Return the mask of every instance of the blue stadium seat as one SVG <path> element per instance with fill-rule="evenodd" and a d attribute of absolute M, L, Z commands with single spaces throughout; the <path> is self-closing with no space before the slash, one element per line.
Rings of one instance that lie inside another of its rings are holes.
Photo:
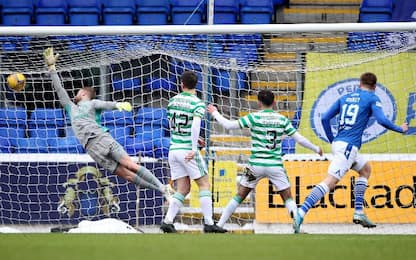
<path fill-rule="evenodd" d="M 147 79 L 146 84 L 144 87 L 144 91 L 150 91 L 161 90 L 159 89 L 166 91 L 178 91 L 178 89 L 175 80 L 176 82 L 176 77 L 172 75 L 169 79 L 157 77 L 151 77 Z"/>
<path fill-rule="evenodd" d="M 103 25 L 132 25 L 135 12 L 135 0 L 107 0 L 103 2 Z"/>
<path fill-rule="evenodd" d="M 13 153 L 15 152 L 15 148 L 16 144 L 11 140 L 7 138 L 2 138 L 0 135 L 0 153 Z"/>
<path fill-rule="evenodd" d="M 383 42 L 384 35 L 383 33 L 375 32 L 349 32 L 347 40 L 348 50 L 353 51 L 361 52 L 364 51 L 366 52 L 375 51 L 379 48 L 383 47 L 377 43 L 382 42 Z"/>
<path fill-rule="evenodd" d="M 242 5 L 240 11 L 240 20 L 242 24 L 266 24 L 271 23 L 274 11 L 273 6 L 273 0 L 245 0 Z"/>
<path fill-rule="evenodd" d="M 101 115 L 101 121 L 102 125 L 109 129 L 109 133 L 113 136 L 114 139 L 122 145 L 125 146 L 127 142 L 127 140 L 131 135 L 133 131 L 133 116 L 132 112 L 119 111 L 113 110 L 115 111 L 104 111 Z"/>
<path fill-rule="evenodd" d="M 133 124 L 133 114 L 132 112 L 113 110 L 109 111 L 106 111 L 102 112 L 101 117 L 101 123 L 106 126 L 111 125 L 115 126 L 118 125 L 120 126 L 131 125 Z"/>
<path fill-rule="evenodd" d="M 32 17 L 33 11 L 33 0 L 3 0 L 3 9 L 2 11 L 3 25 L 11 26 L 30 25 Z"/>
<path fill-rule="evenodd" d="M 140 90 L 141 87 L 140 80 L 139 78 L 132 78 L 122 79 L 118 79 L 114 78 L 113 81 L 112 86 L 114 91 L 134 90 Z"/>
<path fill-rule="evenodd" d="M 30 138 L 23 138 L 17 139 L 16 150 L 17 153 L 47 153 L 48 151 L 48 147 L 47 138 L 43 138 L 34 137 Z"/>
<path fill-rule="evenodd" d="M 361 3 L 360 11 L 359 22 L 387 22 L 391 20 L 391 18 L 393 10 L 393 0 L 363 0 L 362 5 Z"/>
<path fill-rule="evenodd" d="M 26 110 L 22 108 L 0 108 L 0 127 L 24 128 L 26 128 L 27 118 Z"/>
<path fill-rule="evenodd" d="M 31 114 L 30 118 L 28 122 L 29 130 L 29 137 L 48 138 L 56 138 L 63 135 L 63 131 L 65 124 L 65 120 L 63 114 L 63 109 L 35 109 Z"/>
<path fill-rule="evenodd" d="M 118 50 L 119 49 L 119 45 L 117 43 L 114 39 L 116 37 L 108 36 L 95 36 L 96 43 L 94 44 L 90 47 L 92 51 L 99 52 L 114 52 Z"/>
<path fill-rule="evenodd" d="M 136 0 L 137 8 L 136 14 L 138 25 L 166 25 L 168 22 L 168 17 L 170 13 L 170 5 L 169 0 Z"/>
<path fill-rule="evenodd" d="M 35 11 L 35 19 L 37 25 L 64 25 L 66 21 L 67 9 L 67 4 L 66 0 L 53 0 L 55 1 L 47 0 L 38 0 Z"/>
<path fill-rule="evenodd" d="M 273 14 L 274 13 L 273 2 L 272 0 L 245 0 L 242 5 L 240 11 L 240 19 L 242 24 L 267 24 L 271 23 Z"/>
<path fill-rule="evenodd" d="M 204 11 L 204 7 L 206 6 L 206 0 L 203 0 L 203 3 L 201 4 L 201 0 L 172 0 L 172 23 L 176 25 L 197 25 L 202 24 L 203 15 Z"/>
<path fill-rule="evenodd" d="M 69 6 L 68 15 L 69 13 L 69 23 L 72 25 L 86 26 L 89 25 L 99 25 L 100 21 L 101 8 L 101 4 L 100 0 L 72 0 L 68 2 Z"/>
<path fill-rule="evenodd" d="M 170 138 L 166 137 L 162 137 L 164 138 L 156 139 L 153 141 L 154 155 L 156 158 L 160 158 L 167 159 L 168 157 L 169 150 L 170 144 Z"/>
<path fill-rule="evenodd" d="M 160 128 L 162 127 L 167 128 L 169 127 L 169 123 L 167 117 L 167 113 L 166 109 L 162 108 L 155 108 L 143 107 L 138 110 L 135 117 L 135 122 L 137 127 L 145 126 L 146 125 L 155 126 L 156 128 Z"/>
<path fill-rule="evenodd" d="M 144 134 L 136 134 L 133 138 L 128 138 L 126 144 L 125 148 L 127 153 L 134 156 L 140 154 L 141 156 L 145 156 L 154 157 L 153 148 L 153 143 L 152 139 L 146 139 L 149 138 L 142 135 Z"/>
<path fill-rule="evenodd" d="M 391 21 L 394 22 L 415 22 L 416 20 L 416 1 L 412 0 L 394 0 L 394 4 Z"/>
<path fill-rule="evenodd" d="M 214 24 L 234 24 L 237 22 L 237 18 L 239 10 L 239 1 L 237 0 L 215 0 L 214 3 Z"/>
<path fill-rule="evenodd" d="M 213 69 L 213 75 L 214 91 L 217 93 L 225 94 L 229 93 L 230 88 L 232 83 L 230 77 L 230 71 L 228 71 L 220 69 Z M 246 73 L 240 71 L 235 74 L 236 78 L 235 87 L 237 91 L 241 90 L 248 89 L 247 78 L 247 77 Z"/>
<path fill-rule="evenodd" d="M 296 142 L 293 138 L 287 137 L 283 139 L 281 145 L 282 155 L 288 154 L 292 154 L 296 152 Z"/>
<path fill-rule="evenodd" d="M 9 153 L 11 153 L 15 151 L 15 147 L 17 146 L 17 140 L 25 137 L 25 130 L 21 128 L 9 127 L 0 127 L 0 152 Z"/>
<path fill-rule="evenodd" d="M 78 139 L 74 136 L 70 136 L 66 137 L 52 138 L 47 140 L 48 144 L 48 151 L 52 153 L 85 153 L 85 151 Z"/>

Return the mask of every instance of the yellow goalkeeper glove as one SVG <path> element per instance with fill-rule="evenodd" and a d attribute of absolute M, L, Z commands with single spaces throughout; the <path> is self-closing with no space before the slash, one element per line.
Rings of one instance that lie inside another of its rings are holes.
<path fill-rule="evenodd" d="M 123 111 L 123 110 L 128 112 L 132 111 L 132 107 L 130 103 L 128 102 L 119 102 L 115 104 L 117 105 L 116 106 L 119 111 Z"/>
<path fill-rule="evenodd" d="M 45 63 L 48 67 L 48 69 L 49 71 L 56 70 L 56 69 L 55 65 L 57 60 L 59 56 L 59 54 L 54 55 L 54 52 L 52 47 L 48 47 L 50 48 L 45 49 L 43 53 Z"/>

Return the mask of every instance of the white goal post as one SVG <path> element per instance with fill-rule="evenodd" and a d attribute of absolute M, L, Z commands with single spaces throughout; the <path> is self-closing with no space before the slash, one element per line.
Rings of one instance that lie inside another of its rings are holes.
<path fill-rule="evenodd" d="M 366 197 L 366 211 L 375 222 L 386 226 L 380 233 L 416 232 L 412 227 L 416 222 L 416 83 L 416 22 L 402 23 L 273 24 L 247 25 L 127 26 L 56 26 L 0 27 L 0 81 L 0 226 L 15 225 L 37 225 L 58 226 L 73 225 L 85 219 L 94 220 L 109 217 L 120 219 L 136 227 L 156 227 L 160 224 L 166 207 L 160 194 L 149 190 L 136 191 L 135 187 L 97 166 L 74 139 L 66 114 L 62 109 L 53 90 L 42 59 L 43 49 L 53 46 L 60 55 L 57 70 L 70 97 L 83 85 L 96 86 L 98 98 L 103 100 L 130 101 L 134 108 L 133 113 L 103 112 L 101 121 L 134 159 L 144 164 L 165 183 L 169 181 L 167 154 L 169 146 L 169 131 L 165 108 L 170 97 L 178 93 L 179 75 L 186 70 L 195 70 L 199 78 L 198 93 L 205 103 L 215 103 L 226 117 L 235 119 L 257 109 L 256 95 L 260 89 L 272 89 L 277 102 L 276 110 L 288 117 L 299 131 L 311 141 L 324 147 L 325 156 L 321 158 L 298 146 L 288 137 L 281 144 L 294 198 L 299 205 L 312 188 L 325 176 L 331 155 L 319 118 L 332 101 L 356 88 L 361 74 L 368 71 L 374 72 L 379 80 L 376 94 L 380 97 L 387 117 L 397 124 L 407 121 L 411 129 L 407 136 L 388 132 L 372 119 L 363 137 L 362 154 L 372 162 L 373 172 Z M 213 186 L 214 214 L 217 219 L 228 201 L 235 193 L 237 183 L 250 154 L 250 138 L 247 130 L 226 131 L 207 116 L 202 125 L 206 145 L 201 151 L 208 162 Z M 264 179 L 225 225 L 232 230 L 291 233 L 290 219 L 276 191 Z M 352 171 L 340 183 L 334 192 L 327 194 L 306 219 L 305 228 L 312 232 L 363 232 L 350 224 L 354 205 L 354 181 L 356 177 Z M 176 220 L 182 230 L 200 229 L 201 217 L 198 202 L 193 189 Z M 27 84 L 23 92 L 13 92 L 7 87 L 6 76 L 19 71 L 26 76 Z"/>

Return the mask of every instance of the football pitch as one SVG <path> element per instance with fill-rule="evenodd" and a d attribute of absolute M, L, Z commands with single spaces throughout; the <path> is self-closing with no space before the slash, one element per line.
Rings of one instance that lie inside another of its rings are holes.
<path fill-rule="evenodd" d="M 415 259 L 416 251 L 416 235 L 310 235 L 306 234 L 298 235 L 270 235 L 202 234 L 131 234 L 127 235 L 103 234 L 0 234 L 0 259 L 8 260 L 17 259 L 26 259 L 59 260 L 69 259 L 73 260 L 82 259 L 118 260 L 137 259 L 145 260 L 158 259 L 208 259 L 212 260 L 221 259 L 321 259 L 375 259 L 379 260 L 388 259 Z"/>

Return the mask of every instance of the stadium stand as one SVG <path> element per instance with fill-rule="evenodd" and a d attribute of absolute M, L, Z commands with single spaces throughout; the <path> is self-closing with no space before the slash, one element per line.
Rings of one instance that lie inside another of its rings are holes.
<path fill-rule="evenodd" d="M 247 0 L 242 2 L 240 14 L 242 24 L 266 24 L 271 23 L 273 14 L 274 14 L 273 1 L 271 0 Z"/>
<path fill-rule="evenodd" d="M 172 24 L 179 25 L 185 25 L 183 24 L 191 25 L 195 25 L 202 24 L 203 20 L 203 15 L 206 4 L 199 4 L 202 2 L 199 0 L 171 0 L 172 8 Z"/>
<path fill-rule="evenodd" d="M 101 6 L 101 2 L 98 0 L 72 0 L 68 2 L 69 6 L 68 15 L 69 13 L 69 23 L 72 25 L 77 25 L 81 26 L 86 25 L 100 25 Z"/>
<path fill-rule="evenodd" d="M 103 25 L 132 25 L 134 21 L 135 9 L 135 0 L 107 0 L 102 2 L 103 4 Z"/>
<path fill-rule="evenodd" d="M 233 24 L 237 23 L 238 16 L 239 12 L 239 1 L 237 0 L 220 0 L 214 2 L 214 24 Z"/>
<path fill-rule="evenodd" d="M 31 23 L 33 12 L 33 4 L 32 0 L 3 0 L 2 20 L 4 25 L 13 26 L 28 25 L 32 24 Z"/>
<path fill-rule="evenodd" d="M 391 21 L 394 22 L 412 22 L 416 21 L 416 1 L 412 0 L 394 0 L 393 11 Z"/>
<path fill-rule="evenodd" d="M 34 17 L 37 25 L 62 25 L 66 24 L 67 8 L 67 1 L 63 0 L 57 0 L 53 1 L 47 0 L 40 0 L 36 3 L 35 8 Z"/>
<path fill-rule="evenodd" d="M 170 4 L 169 0 L 137 0 L 136 2 L 137 6 L 136 15 L 138 25 L 164 25 L 168 24 L 168 20 L 170 13 L 171 7 L 170 9 Z"/>
<path fill-rule="evenodd" d="M 387 22 L 391 20 L 393 9 L 393 0 L 363 0 L 363 1 L 360 8 L 360 14 L 359 21 L 362 22 Z"/>

